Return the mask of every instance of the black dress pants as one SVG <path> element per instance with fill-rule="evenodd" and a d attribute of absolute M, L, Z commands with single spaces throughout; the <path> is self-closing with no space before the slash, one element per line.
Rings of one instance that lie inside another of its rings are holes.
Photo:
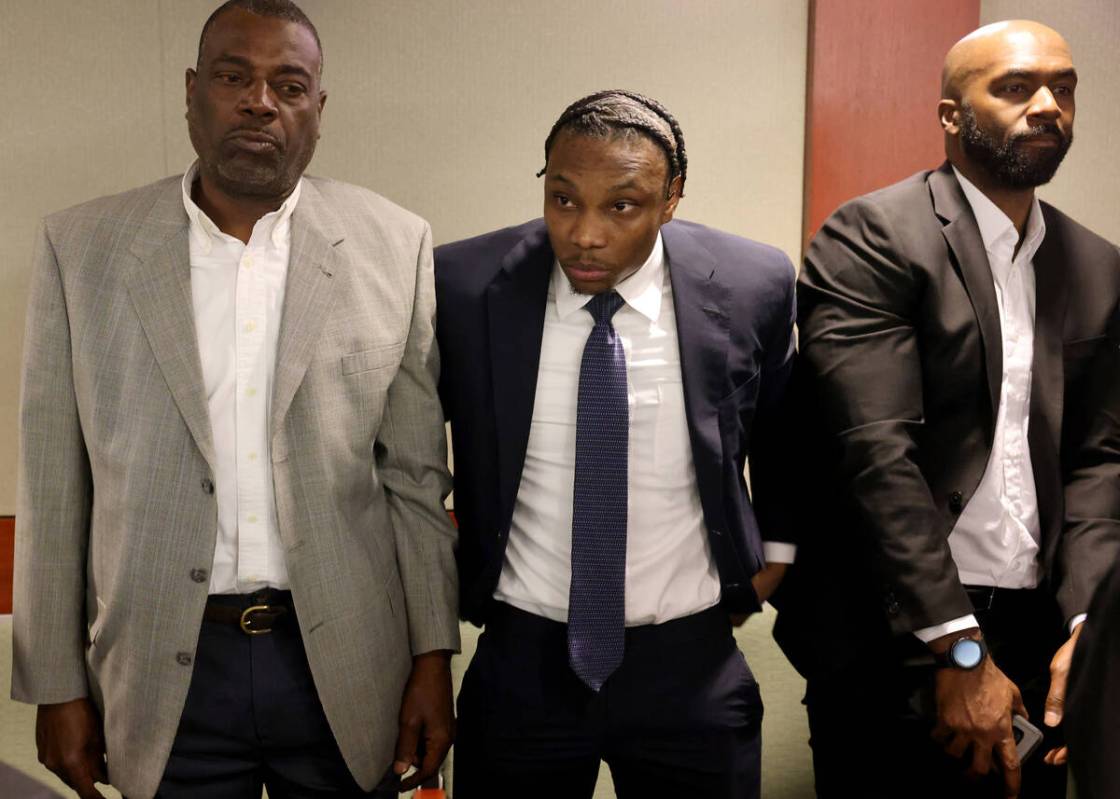
<path fill-rule="evenodd" d="M 817 794 L 820 799 L 859 797 L 869 799 L 996 799 L 1004 796 L 1002 775 L 995 770 L 981 781 L 970 781 L 964 774 L 970 761 L 951 758 L 930 737 L 933 721 L 929 715 L 918 712 L 915 698 L 924 692 L 926 705 L 932 700 L 933 667 L 903 667 L 902 659 L 925 654 L 924 646 L 913 636 L 886 643 L 880 651 L 867 651 L 861 662 L 823 679 L 810 679 L 806 694 Z M 1060 733 L 1043 726 L 1043 704 L 1049 688 L 1049 662 L 1066 637 L 1055 601 L 1042 589 L 997 592 L 990 608 L 982 602 L 975 611 L 995 664 L 1019 687 L 1032 723 L 1047 736 L 1023 767 L 1021 799 L 1064 799 L 1066 791 L 1066 768 L 1045 765 L 1042 755 L 1061 742 Z"/>
<path fill-rule="evenodd" d="M 203 621 L 188 696 L 156 799 L 259 799 L 265 786 L 271 799 L 304 799 L 397 796 L 392 775 L 374 792 L 364 792 L 351 777 L 330 729 L 314 685 L 294 613 L 290 613 L 268 634 L 249 636 L 234 624 Z M 209 601 L 245 607 L 253 600 L 241 596 L 212 596 Z M 385 721 L 370 718 L 371 725 Z"/>
<path fill-rule="evenodd" d="M 624 662 L 597 694 L 579 680 L 568 665 L 566 626 L 501 604 L 484 630 L 460 691 L 454 778 L 454 799 L 478 799 L 497 795 L 563 799 L 585 799 L 592 796 L 601 760 L 608 763 L 619 799 L 670 797 L 757 799 L 760 788 L 760 730 L 762 707 L 758 687 L 733 639 L 727 613 L 717 608 L 662 624 L 627 629 Z"/>

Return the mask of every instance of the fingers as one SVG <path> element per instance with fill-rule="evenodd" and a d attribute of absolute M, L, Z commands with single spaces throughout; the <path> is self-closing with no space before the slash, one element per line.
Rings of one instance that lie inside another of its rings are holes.
<path fill-rule="evenodd" d="M 451 742 L 447 741 L 441 745 L 432 740 L 429 746 L 425 746 L 424 755 L 418 766 L 416 773 L 402 782 L 399 788 L 401 792 L 413 789 L 436 774 L 450 746 Z"/>
<path fill-rule="evenodd" d="M 1072 645 L 1075 639 L 1071 638 L 1069 642 L 1062 646 L 1055 655 L 1051 663 L 1051 679 L 1049 691 L 1046 698 L 1044 708 L 1044 725 L 1056 728 L 1061 721 L 1064 711 L 1064 703 L 1068 673 L 1072 651 Z"/>
<path fill-rule="evenodd" d="M 997 745 L 996 750 L 1004 780 L 1005 796 L 1012 799 L 1018 796 L 1021 788 L 1021 767 L 1013 736 L 1010 736 L 1001 740 Z"/>
<path fill-rule="evenodd" d="M 1052 766 L 1060 766 L 1068 764 L 1068 748 L 1064 746 L 1049 750 L 1043 758 L 1045 763 Z"/>
<path fill-rule="evenodd" d="M 1025 719 L 1029 720 L 1029 714 L 1024 704 L 1019 688 L 1012 683 L 1012 714 L 1020 715 Z"/>
<path fill-rule="evenodd" d="M 420 724 L 418 720 L 412 719 L 400 723 L 393 767 L 394 774 L 403 775 L 410 767 L 419 763 L 417 756 L 417 749 L 420 732 Z"/>

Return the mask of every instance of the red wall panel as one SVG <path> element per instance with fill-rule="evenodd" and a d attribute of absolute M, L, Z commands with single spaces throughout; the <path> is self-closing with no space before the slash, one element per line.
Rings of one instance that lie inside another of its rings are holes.
<path fill-rule="evenodd" d="M 803 232 L 807 241 L 830 213 L 847 200 L 897 181 L 921 169 L 937 166 L 944 158 L 943 141 L 935 110 L 940 97 L 940 70 L 945 53 L 959 38 L 979 26 L 979 0 L 812 0 L 810 14 Z"/>

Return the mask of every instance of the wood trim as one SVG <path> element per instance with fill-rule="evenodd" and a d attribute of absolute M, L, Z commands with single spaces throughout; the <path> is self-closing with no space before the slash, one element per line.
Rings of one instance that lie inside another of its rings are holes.
<path fill-rule="evenodd" d="M 0 517 L 0 614 L 10 614 L 12 610 L 12 586 L 14 558 L 14 517 Z"/>
<path fill-rule="evenodd" d="M 934 168 L 944 160 L 943 138 L 935 115 L 940 93 L 940 72 L 945 53 L 956 41 L 979 25 L 980 0 L 944 0 L 936 4 L 922 0 L 813 0 L 810 4 L 806 118 L 803 240 L 806 244 L 828 215 L 847 200 L 900 180 L 920 170 Z"/>

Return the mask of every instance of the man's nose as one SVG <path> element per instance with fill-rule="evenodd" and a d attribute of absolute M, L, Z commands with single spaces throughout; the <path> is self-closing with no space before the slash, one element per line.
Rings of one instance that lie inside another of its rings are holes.
<path fill-rule="evenodd" d="M 277 112 L 276 100 L 267 81 L 262 80 L 250 81 L 241 96 L 238 109 L 243 113 L 258 117 L 270 119 L 276 116 Z"/>
<path fill-rule="evenodd" d="M 570 242 L 581 250 L 587 250 L 605 247 L 604 225 L 591 213 L 585 212 L 578 215 L 570 233 Z"/>
<path fill-rule="evenodd" d="M 1028 111 L 1028 115 L 1032 117 L 1038 117 L 1050 120 L 1056 119 L 1061 116 L 1062 111 L 1052 91 L 1046 86 L 1041 86 L 1031 99 L 1031 105 Z"/>

